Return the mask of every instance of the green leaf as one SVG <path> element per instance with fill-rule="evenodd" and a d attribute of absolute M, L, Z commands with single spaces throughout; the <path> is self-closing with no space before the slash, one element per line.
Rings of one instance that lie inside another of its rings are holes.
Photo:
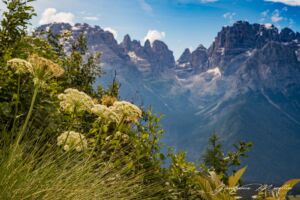
<path fill-rule="evenodd" d="M 297 184 L 300 182 L 300 179 L 292 179 L 290 180 L 285 183 L 280 187 L 278 192 L 279 194 L 279 200 L 285 200 L 286 198 L 287 193 Z"/>
<path fill-rule="evenodd" d="M 237 185 L 238 182 L 242 176 L 245 172 L 247 168 L 248 167 L 245 167 L 241 169 L 236 172 L 236 173 L 229 177 L 228 184 L 229 187 L 233 187 Z"/>

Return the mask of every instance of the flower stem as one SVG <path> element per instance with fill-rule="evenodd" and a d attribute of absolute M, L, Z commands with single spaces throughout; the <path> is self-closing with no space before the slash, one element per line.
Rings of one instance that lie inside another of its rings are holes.
<path fill-rule="evenodd" d="M 20 133 L 19 133 L 15 146 L 16 144 L 16 148 L 18 146 L 20 142 L 23 137 L 28 125 L 28 123 L 31 117 L 33 109 L 36 99 L 38 92 L 39 87 L 37 86 L 35 86 L 33 96 L 32 98 L 30 107 L 27 115 L 23 126 Z"/>
<path fill-rule="evenodd" d="M 21 78 L 19 73 L 18 77 L 17 90 L 17 97 L 15 105 L 15 112 L 13 124 L 12 129 L 12 134 L 14 134 L 14 132 L 16 124 L 18 112 L 18 107 L 20 96 L 20 80 Z"/>

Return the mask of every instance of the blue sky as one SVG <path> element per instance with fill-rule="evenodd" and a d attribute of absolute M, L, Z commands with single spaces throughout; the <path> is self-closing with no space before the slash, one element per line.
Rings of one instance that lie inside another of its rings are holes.
<path fill-rule="evenodd" d="M 271 23 L 280 28 L 286 27 L 290 27 L 296 31 L 300 31 L 300 0 L 38 0 L 34 3 L 38 16 L 32 20 L 34 26 L 44 23 L 55 21 L 65 21 L 73 23 L 78 22 L 84 22 L 95 25 L 99 25 L 116 34 L 118 41 L 122 40 L 124 35 L 128 33 L 132 38 L 143 41 L 145 37 L 153 39 L 160 39 L 166 42 L 177 58 L 182 53 L 185 48 L 195 49 L 200 44 L 209 47 L 217 33 L 225 25 L 229 25 L 238 20 L 246 20 L 252 23 Z"/>

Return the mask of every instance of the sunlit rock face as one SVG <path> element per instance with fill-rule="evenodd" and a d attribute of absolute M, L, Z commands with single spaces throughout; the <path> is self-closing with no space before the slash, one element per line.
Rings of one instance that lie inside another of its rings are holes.
<path fill-rule="evenodd" d="M 167 133 L 163 141 L 169 145 L 188 151 L 188 158 L 197 161 L 207 144 L 208 137 L 215 131 L 222 136 L 225 145 L 228 150 L 234 142 L 241 140 L 254 141 L 254 146 L 249 158 L 243 163 L 249 167 L 245 179 L 251 181 L 274 182 L 280 182 L 290 178 L 300 177 L 300 51 L 300 34 L 286 27 L 280 31 L 271 24 L 253 24 L 243 21 L 238 21 L 231 26 L 223 27 L 216 37 L 211 46 L 206 48 L 200 44 L 195 50 L 186 49 L 176 62 L 172 52 L 163 41 L 147 41 L 143 43 L 133 39 L 127 34 L 120 43 L 115 39 L 112 33 L 105 31 L 99 26 L 90 26 L 86 24 L 50 24 L 39 27 L 36 31 L 49 30 L 58 33 L 68 29 L 73 34 L 66 46 L 76 39 L 82 32 L 87 38 L 89 52 L 102 52 L 101 63 L 106 74 L 96 82 L 106 85 L 116 76 L 121 83 L 121 96 L 144 106 L 151 105 L 156 113 L 164 113 L 166 117 L 162 121 Z"/>
<path fill-rule="evenodd" d="M 176 71 L 177 69 L 177 74 L 179 77 L 186 78 L 189 76 L 203 72 L 207 71 L 208 67 L 208 52 L 206 48 L 202 45 L 199 45 L 197 49 L 192 52 L 188 49 L 186 49 L 182 55 L 180 57 L 177 62 L 177 66 Z"/>

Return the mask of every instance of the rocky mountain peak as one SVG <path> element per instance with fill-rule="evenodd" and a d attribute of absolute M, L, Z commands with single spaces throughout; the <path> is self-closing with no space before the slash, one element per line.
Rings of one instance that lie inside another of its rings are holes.
<path fill-rule="evenodd" d="M 207 50 L 206 47 L 204 47 L 201 43 L 197 48 L 196 50 L 202 50 L 206 51 Z"/>
<path fill-rule="evenodd" d="M 291 41 L 296 39 L 296 33 L 292 30 L 289 28 L 285 28 L 281 30 L 279 37 L 280 37 L 280 41 L 285 42 L 291 42 Z"/>
<path fill-rule="evenodd" d="M 179 64 L 188 63 L 190 61 L 191 53 L 190 49 L 188 48 L 186 48 L 183 53 L 180 57 L 177 62 Z"/>
<path fill-rule="evenodd" d="M 196 68 L 199 71 L 205 71 L 207 69 L 207 65 L 206 64 L 208 60 L 208 54 L 207 50 L 203 45 L 199 45 L 197 49 L 196 50 L 192 52 L 191 59 L 190 64 L 191 62 L 192 67 Z"/>
<path fill-rule="evenodd" d="M 214 53 L 221 48 L 228 51 L 233 50 L 235 54 L 238 50 L 240 53 L 249 49 L 260 47 L 262 47 L 267 41 L 274 40 L 276 41 L 278 38 L 278 29 L 272 26 L 268 25 L 268 26 L 257 24 L 251 24 L 248 22 L 242 21 L 238 21 L 231 26 L 227 26 L 222 28 L 222 29 L 218 34 L 215 40 L 211 49 L 211 52 Z M 227 52 L 230 53 L 232 52 Z"/>
<path fill-rule="evenodd" d="M 124 51 L 130 51 L 131 49 L 131 44 L 132 42 L 130 36 L 127 34 L 126 34 L 123 39 L 123 40 L 120 45 L 121 46 L 126 50 Z"/>
<path fill-rule="evenodd" d="M 161 52 L 165 52 L 170 51 L 168 47 L 164 42 L 157 40 L 155 40 L 152 45 L 152 48 L 154 52 L 159 52 L 157 53 Z"/>
<path fill-rule="evenodd" d="M 126 34 L 123 39 L 123 42 L 121 43 L 127 44 L 131 43 L 131 37 L 127 34 Z"/>
<path fill-rule="evenodd" d="M 179 69 L 180 75 L 178 76 L 184 77 L 199 73 L 199 72 L 203 72 L 207 70 L 208 66 L 207 64 L 208 58 L 208 54 L 207 50 L 204 46 L 200 44 L 192 53 L 189 49 L 185 49 L 185 50 L 178 60 L 177 63 L 177 68 Z"/>
<path fill-rule="evenodd" d="M 173 54 L 173 52 L 169 50 L 168 46 L 163 42 L 158 40 L 156 40 L 152 43 L 148 40 L 145 41 L 144 46 L 141 46 L 139 41 L 134 40 L 130 41 L 128 37 L 125 36 L 125 37 L 121 45 L 125 50 L 126 53 L 131 55 L 131 59 L 135 60 L 137 59 L 141 61 L 142 59 L 143 66 L 145 62 L 149 64 L 151 66 L 151 70 L 155 75 L 157 71 L 158 72 L 164 71 L 166 69 L 171 68 L 175 66 L 175 60 Z M 137 66 L 139 70 L 142 67 L 138 66 Z"/>
<path fill-rule="evenodd" d="M 217 36 L 208 51 L 209 63 L 209 67 L 219 66 L 222 71 L 226 71 L 231 74 L 238 66 L 237 64 L 239 59 L 245 59 L 249 56 L 253 56 L 251 52 L 264 48 L 267 43 L 274 42 L 281 43 L 285 45 L 289 45 L 293 52 L 296 52 L 299 45 L 298 34 L 288 28 L 284 28 L 279 32 L 277 28 L 273 25 L 269 24 L 252 24 L 243 21 L 239 21 L 230 26 L 223 27 L 221 31 L 217 35 Z M 274 47 L 276 52 L 276 47 Z"/>
<path fill-rule="evenodd" d="M 151 43 L 149 40 L 146 40 L 144 44 L 144 49 L 147 51 L 151 51 L 152 50 Z"/>
<path fill-rule="evenodd" d="M 48 32 L 50 29 L 54 34 L 58 34 L 63 30 L 71 30 L 72 28 L 72 26 L 68 23 L 54 23 L 50 24 L 47 24 L 39 26 L 36 30 L 36 32 Z"/>
<path fill-rule="evenodd" d="M 170 68 L 175 67 L 175 59 L 173 55 L 173 53 L 164 42 L 157 40 L 155 40 L 152 45 L 152 49 L 153 55 L 152 53 L 153 58 L 149 59 L 152 60 L 158 65 L 162 67 L 163 66 L 167 68 Z"/>

